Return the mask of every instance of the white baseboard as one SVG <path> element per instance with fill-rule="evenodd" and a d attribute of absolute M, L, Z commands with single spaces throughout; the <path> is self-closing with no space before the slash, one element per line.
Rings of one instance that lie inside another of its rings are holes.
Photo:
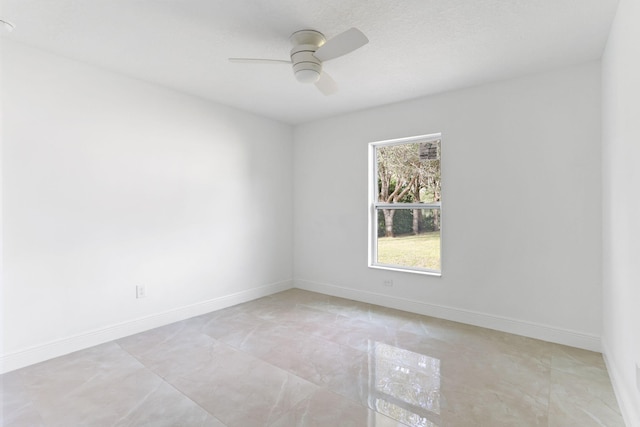
<path fill-rule="evenodd" d="M 289 280 L 258 287 L 196 303 L 155 314 L 123 322 L 103 328 L 89 331 L 76 335 L 0 356 L 0 374 L 7 372 L 80 350 L 172 323 L 263 297 L 292 288 L 292 281 Z"/>
<path fill-rule="evenodd" d="M 629 389 L 628 383 L 623 381 L 624 377 L 611 354 L 606 341 L 602 343 L 603 349 L 603 356 L 616 397 L 619 406 L 626 426 L 631 427 L 640 427 L 640 408 L 637 404 L 636 400 L 634 396 L 635 392 Z"/>
<path fill-rule="evenodd" d="M 597 352 L 602 352 L 601 341 L 599 336 L 506 317 L 452 307 L 416 301 L 378 293 L 353 289 L 334 285 L 304 280 L 294 279 L 294 286 L 297 288 L 382 306 L 472 325 L 510 333 Z"/>

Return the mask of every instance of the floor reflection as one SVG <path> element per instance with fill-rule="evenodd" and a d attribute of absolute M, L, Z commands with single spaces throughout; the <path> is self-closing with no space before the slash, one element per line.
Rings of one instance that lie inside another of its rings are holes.
<path fill-rule="evenodd" d="M 437 427 L 440 413 L 440 360 L 429 356 L 375 341 L 369 341 L 369 406 L 378 412 L 410 426 L 423 427 Z"/>

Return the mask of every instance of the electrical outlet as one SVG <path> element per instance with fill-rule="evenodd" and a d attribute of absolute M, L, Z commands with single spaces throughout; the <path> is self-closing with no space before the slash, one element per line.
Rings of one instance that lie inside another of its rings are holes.
<path fill-rule="evenodd" d="M 138 299 L 147 297 L 146 296 L 146 287 L 143 285 L 137 285 L 136 288 L 136 298 Z"/>
<path fill-rule="evenodd" d="M 388 279 L 383 281 L 383 285 L 386 287 L 393 287 L 393 280 Z"/>

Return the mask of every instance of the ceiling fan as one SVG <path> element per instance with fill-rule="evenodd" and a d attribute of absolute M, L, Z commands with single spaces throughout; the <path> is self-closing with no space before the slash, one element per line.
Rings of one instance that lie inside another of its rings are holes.
<path fill-rule="evenodd" d="M 331 95 L 337 91 L 337 84 L 322 68 L 323 62 L 345 55 L 369 43 L 367 38 L 359 29 L 351 28 L 328 40 L 318 31 L 306 29 L 294 32 L 289 38 L 293 46 L 290 52 L 290 60 L 247 58 L 229 58 L 230 62 L 245 63 L 288 64 L 292 65 L 294 74 L 298 81 L 304 83 L 315 83 L 316 87 L 325 95 Z"/>

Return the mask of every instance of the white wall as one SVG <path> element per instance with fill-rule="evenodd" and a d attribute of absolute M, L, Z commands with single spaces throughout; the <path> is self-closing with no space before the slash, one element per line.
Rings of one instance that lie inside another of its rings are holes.
<path fill-rule="evenodd" d="M 640 392 L 636 385 L 635 363 L 640 363 L 640 158 L 640 51 L 637 44 L 640 39 L 640 2 L 631 0 L 621 0 L 603 58 L 603 185 L 604 287 L 604 318 L 603 343 L 610 374 L 628 426 L 640 426 Z"/>
<path fill-rule="evenodd" d="M 228 108 L 3 40 L 2 58 L 3 150 L 3 202 L 4 260 L 2 315 L 3 321 L 2 353 L 3 371 L 161 324 L 290 287 L 292 274 L 292 202 L 291 197 L 292 127 Z M 147 299 L 135 300 L 135 284 L 147 285 Z"/>
<path fill-rule="evenodd" d="M 405 102 L 302 125 L 295 129 L 294 162 L 294 278 L 296 286 L 424 313 L 596 350 L 600 348 L 601 319 L 601 260 L 600 63 L 595 63 Z M 436 277 L 367 268 L 367 148 L 368 142 L 438 132 L 442 132 L 443 216 L 443 276 Z M 383 279 L 394 279 L 394 288 L 383 287 Z"/>

